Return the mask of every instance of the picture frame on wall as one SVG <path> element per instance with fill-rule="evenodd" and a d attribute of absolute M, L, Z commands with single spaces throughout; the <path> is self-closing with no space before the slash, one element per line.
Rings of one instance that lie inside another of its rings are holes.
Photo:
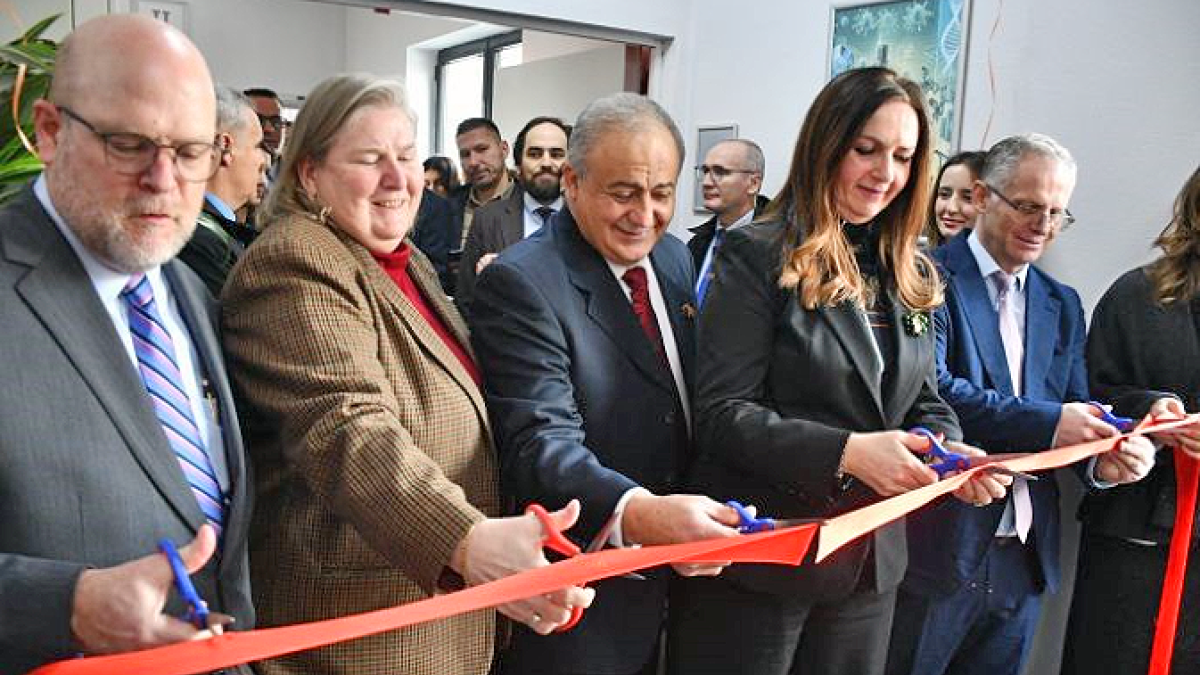
<path fill-rule="evenodd" d="M 696 165 L 698 166 L 703 163 L 704 158 L 712 147 L 723 140 L 734 139 L 738 137 L 738 125 L 734 123 L 723 123 L 721 124 L 698 125 L 696 139 Z M 702 178 L 696 174 L 694 182 L 693 209 L 694 213 L 699 214 L 709 213 L 703 203 Z"/>
<path fill-rule="evenodd" d="M 138 14 L 145 15 L 155 19 L 163 21 L 173 26 L 185 34 L 190 35 L 188 28 L 188 13 L 189 7 L 187 2 L 160 0 L 131 0 L 131 12 Z"/>
<path fill-rule="evenodd" d="M 965 82 L 970 10 L 970 0 L 886 0 L 835 5 L 831 10 L 828 70 L 831 79 L 848 69 L 872 66 L 886 66 L 920 85 L 925 94 L 932 129 L 936 138 L 934 148 L 943 160 L 957 151 L 960 143 L 963 93 Z"/>

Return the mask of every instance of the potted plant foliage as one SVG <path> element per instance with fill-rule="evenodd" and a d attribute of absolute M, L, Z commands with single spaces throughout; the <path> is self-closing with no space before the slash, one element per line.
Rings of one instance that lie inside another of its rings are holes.
<path fill-rule="evenodd" d="M 33 142 L 33 102 L 47 95 L 57 50 L 57 43 L 41 36 L 62 14 L 56 14 L 36 23 L 22 35 L 7 44 L 0 46 L 0 204 L 5 202 L 21 190 L 42 168 L 41 162 L 22 139 L 18 129 L 22 131 L 29 143 Z"/>

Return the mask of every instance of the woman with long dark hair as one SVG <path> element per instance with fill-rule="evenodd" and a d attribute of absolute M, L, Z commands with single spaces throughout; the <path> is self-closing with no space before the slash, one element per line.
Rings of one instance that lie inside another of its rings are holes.
<path fill-rule="evenodd" d="M 937 272 L 917 244 L 930 198 L 930 134 L 927 114 L 919 87 L 883 67 L 842 73 L 821 91 L 803 121 L 786 184 L 761 222 L 731 232 L 720 250 L 700 326 L 696 419 L 700 454 L 693 472 L 693 488 L 712 496 L 756 505 L 760 513 L 781 518 L 822 518 L 935 482 L 938 476 L 914 454 L 925 448 L 925 441 L 903 430 L 920 425 L 958 440 L 960 432 L 955 414 L 937 395 L 931 312 L 943 300 Z M 671 667 L 674 673 L 708 672 L 762 674 L 807 673 L 868 675 L 883 671 L 896 588 L 907 564 L 903 521 L 883 527 L 816 566 L 810 559 L 800 568 L 758 565 L 735 566 L 713 579 L 681 581 L 672 601 Z M 988 476 L 965 485 L 959 497 L 984 504 L 1005 494 L 1001 480 Z"/>

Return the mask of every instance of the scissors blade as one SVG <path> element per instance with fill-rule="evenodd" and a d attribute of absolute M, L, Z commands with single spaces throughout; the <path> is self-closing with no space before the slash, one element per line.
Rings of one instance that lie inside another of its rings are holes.
<path fill-rule="evenodd" d="M 970 468 L 975 468 L 981 466 L 985 467 L 988 472 L 998 473 L 1012 477 L 1033 481 L 1039 480 L 1038 476 L 1023 472 L 1011 470 L 998 464 L 1000 462 L 1027 457 L 1029 453 L 1000 453 L 984 456 L 972 456 L 966 458 Z"/>
<path fill-rule="evenodd" d="M 589 543 L 584 550 L 585 553 L 594 553 L 603 549 L 609 541 L 619 519 L 611 516 Z M 644 576 L 635 572 L 631 572 L 621 575 L 621 578 L 643 581 L 646 580 Z"/>

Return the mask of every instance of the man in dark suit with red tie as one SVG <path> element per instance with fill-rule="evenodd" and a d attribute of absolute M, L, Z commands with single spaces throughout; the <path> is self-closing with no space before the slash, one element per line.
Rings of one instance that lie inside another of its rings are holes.
<path fill-rule="evenodd" d="M 568 533 L 584 544 L 666 544 L 735 534 L 736 514 L 727 507 L 702 496 L 671 494 L 685 470 L 690 448 L 689 388 L 694 358 L 694 274 L 686 246 L 665 231 L 673 215 L 683 144 L 677 128 L 662 108 L 645 97 L 618 93 L 591 103 L 575 125 L 563 180 L 567 205 L 542 231 L 504 251 L 478 278 L 472 315 L 472 337 L 485 377 L 485 390 L 501 461 L 502 492 L 518 510 L 535 501 L 553 509 L 578 497 L 584 506 L 579 524 Z M 596 600 L 575 629 L 543 638 L 518 627 L 511 649 L 501 657 L 503 675 L 558 674 L 627 675 L 656 672 L 659 633 L 663 622 L 669 570 L 652 570 L 645 580 L 615 579 L 599 583 Z M 716 573 L 720 567 L 681 567 L 683 574 Z"/>

